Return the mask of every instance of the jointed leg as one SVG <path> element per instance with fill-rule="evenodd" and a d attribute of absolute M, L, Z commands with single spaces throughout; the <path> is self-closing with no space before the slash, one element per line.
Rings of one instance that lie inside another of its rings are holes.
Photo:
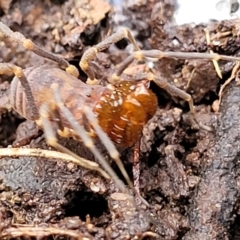
<path fill-rule="evenodd" d="M 109 82 L 114 83 L 119 80 L 119 77 L 122 73 L 134 60 L 141 61 L 145 60 L 147 58 L 152 58 L 158 60 L 165 58 L 187 59 L 199 59 L 212 60 L 213 62 L 218 75 L 221 77 L 221 73 L 217 62 L 218 60 L 235 61 L 240 61 L 240 57 L 221 55 L 212 52 L 210 53 L 185 52 L 165 52 L 155 49 L 151 50 L 139 50 L 134 52 L 127 57 L 119 66 L 115 74 L 114 73 Z"/>
<path fill-rule="evenodd" d="M 90 148 L 89 149 L 95 157 L 109 174 L 116 183 L 120 190 L 127 193 L 127 189 L 124 184 L 118 177 L 111 167 L 104 158 L 96 147 L 84 128 L 78 124 L 78 123 L 68 108 L 65 107 L 63 101 L 62 103 L 61 97 L 59 94 L 58 87 L 56 84 L 52 84 L 52 88 L 54 95 L 57 107 L 58 107 L 60 112 L 61 112 L 71 125 L 74 131 L 74 133 L 78 135 L 82 140 L 86 147 Z M 95 128 L 95 129 L 99 135 L 100 139 L 105 141 L 108 146 L 105 146 L 110 148 L 110 155 L 114 157 L 113 158 L 119 160 L 117 161 L 121 162 L 119 155 L 117 151 L 112 143 L 110 145 L 110 141 L 106 135 L 106 134 L 100 131 L 99 128 Z M 123 165 L 120 165 L 122 171 L 123 169 L 123 173 L 127 180 L 131 187 L 132 186 Z M 86 112 L 87 117 L 92 117 L 93 115 L 89 114 L 89 110 L 85 110 L 85 114 Z M 90 123 L 95 126 L 95 120 L 94 120 L 90 122 Z"/>
<path fill-rule="evenodd" d="M 193 52 L 195 53 L 183 52 L 163 52 L 159 50 L 154 49 L 152 50 L 145 50 L 135 51 L 122 62 L 118 68 L 115 74 L 111 77 L 110 82 L 114 84 L 115 82 L 119 80 L 120 76 L 125 69 L 135 60 L 141 61 L 147 58 L 153 58 L 157 60 L 164 58 L 168 58 L 189 59 L 202 59 L 211 60 L 215 62 L 219 60 L 236 61 L 240 61 L 240 57 L 229 56 L 212 53 L 199 53 Z M 182 90 L 172 85 L 165 80 L 153 75 L 154 74 L 150 73 L 145 75 L 140 78 L 145 79 L 153 80 L 160 88 L 164 88 L 170 95 L 174 95 L 179 97 L 186 101 L 188 101 L 191 113 L 195 113 L 193 105 L 193 101 L 191 96 Z M 216 70 L 218 69 L 215 65 Z"/>
<path fill-rule="evenodd" d="M 89 49 L 85 51 L 79 64 L 82 70 L 86 73 L 88 77 L 89 83 L 94 82 L 95 82 L 95 75 L 93 71 L 89 68 L 89 62 L 95 58 L 97 53 L 102 51 L 106 49 L 112 44 L 117 42 L 123 39 L 123 38 L 127 38 L 134 46 L 134 50 L 136 51 L 140 51 L 139 47 L 138 47 L 136 42 L 134 38 L 128 29 L 122 29 L 122 30 L 115 33 L 110 36 L 95 46 L 90 48 Z"/>
<path fill-rule="evenodd" d="M 25 94 L 28 102 L 29 102 L 29 106 L 31 106 L 31 119 L 38 119 L 39 117 L 39 113 L 37 109 L 31 89 L 24 73 L 22 69 L 22 68 L 10 63 L 0 63 L 0 75 L 2 74 L 9 75 L 13 75 L 13 74 L 20 80 L 21 84 L 24 89 Z"/>
<path fill-rule="evenodd" d="M 147 58 L 152 58 L 158 60 L 165 58 L 187 59 L 197 59 L 214 60 L 219 61 L 217 60 L 236 61 L 240 61 L 240 57 L 231 56 L 221 55 L 214 53 L 207 53 L 187 52 L 163 52 L 159 50 L 155 49 L 151 50 L 144 50 L 136 51 L 134 52 L 125 59 L 120 65 L 115 75 L 113 75 L 117 77 L 120 76 L 125 69 L 135 60 L 142 61 Z"/>
<path fill-rule="evenodd" d="M 109 83 L 110 83 L 114 85 L 114 84 L 118 83 L 118 82 L 120 78 L 120 76 L 127 67 L 135 60 L 134 55 L 131 55 L 127 57 L 120 65 L 117 69 L 115 74 L 112 75 L 110 79 L 109 77 L 109 81 L 108 79 Z"/>
<path fill-rule="evenodd" d="M 140 146 L 140 141 L 139 141 L 135 144 L 134 148 L 133 157 L 133 169 L 132 167 L 134 182 L 134 187 L 138 194 L 140 195 L 140 178 L 139 180 L 140 174 L 140 162 L 139 158 Z"/>
<path fill-rule="evenodd" d="M 172 96 L 176 96 L 184 100 L 185 101 L 187 101 L 189 105 L 190 111 L 193 114 L 195 114 L 195 111 L 192 97 L 191 96 L 191 95 L 173 85 L 167 82 L 166 80 L 151 73 L 147 73 L 149 74 L 146 74 L 146 79 L 151 80 L 149 81 L 154 81 L 159 87 L 165 90 Z"/>
<path fill-rule="evenodd" d="M 56 135 L 51 125 L 51 123 L 49 119 L 51 115 L 51 110 L 50 106 L 46 103 L 40 107 L 40 118 L 41 124 L 43 128 L 46 140 L 47 143 L 51 146 L 64 153 L 66 153 L 73 157 L 75 159 L 76 159 L 75 163 L 85 168 L 97 171 L 102 174 L 102 176 L 109 179 L 109 175 L 103 170 L 101 169 L 97 163 L 84 159 L 75 154 L 57 142 L 57 140 Z"/>
<path fill-rule="evenodd" d="M 130 187 L 133 189 L 133 185 L 128 175 L 120 158 L 119 152 L 118 151 L 113 143 L 99 125 L 95 116 L 91 110 L 90 111 L 89 107 L 84 107 L 83 111 L 84 113 L 91 125 L 94 129 L 102 142 L 112 158 L 113 159 L 114 159 L 118 166 L 125 179 Z"/>
<path fill-rule="evenodd" d="M 191 113 L 195 114 L 195 112 L 193 102 L 191 95 L 180 89 L 169 83 L 164 79 L 163 79 L 160 77 L 156 76 L 152 73 L 147 73 L 145 74 L 141 74 L 138 78 L 137 80 L 142 80 L 146 79 L 150 81 L 154 81 L 160 88 L 164 89 L 171 95 L 179 97 L 188 102 Z M 116 72 L 116 74 L 114 74 L 110 80 L 113 84 L 116 81 L 118 81 L 120 76 L 124 70 L 126 68 L 132 63 L 136 56 L 133 54 L 125 59 L 119 67 Z M 153 51 L 157 51 L 159 50 L 155 50 Z"/>
<path fill-rule="evenodd" d="M 208 53 L 188 52 L 163 52 L 159 50 L 155 49 L 151 50 L 146 50 L 136 51 L 132 54 L 135 60 L 143 60 L 148 57 L 151 58 L 159 59 L 166 58 L 186 59 L 198 59 L 213 60 L 217 60 L 236 61 L 240 61 L 240 57 L 230 56 L 225 55 L 221 55 L 214 53 Z"/>
<path fill-rule="evenodd" d="M 152 73 L 148 73 L 140 75 L 137 80 L 146 79 L 150 81 L 154 81 L 159 87 L 167 91 L 171 96 L 175 96 L 180 98 L 188 102 L 190 111 L 191 113 L 194 117 L 194 119 L 196 114 L 195 111 L 193 101 L 191 95 L 173 85 L 169 83 L 164 79 L 158 76 L 156 76 Z M 202 125 L 201 124 L 201 123 L 198 124 L 205 129 L 207 127 Z"/>
<path fill-rule="evenodd" d="M 69 64 L 67 61 L 60 57 L 56 55 L 41 48 L 35 44 L 29 39 L 27 39 L 24 35 L 19 32 L 15 32 L 13 31 L 7 26 L 0 21 L 0 32 L 1 32 L 7 37 L 11 38 L 12 40 L 17 42 L 22 45 L 25 49 L 29 50 L 42 57 L 47 58 L 56 62 L 65 69 L 66 69 L 67 72 L 72 75 L 78 77 L 79 74 L 77 68 L 74 66 Z"/>

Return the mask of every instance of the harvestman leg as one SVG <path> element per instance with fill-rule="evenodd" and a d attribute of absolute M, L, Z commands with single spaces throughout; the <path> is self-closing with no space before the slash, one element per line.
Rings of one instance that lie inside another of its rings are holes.
<path fill-rule="evenodd" d="M 15 32 L 13 31 L 7 26 L 0 21 L 0 32 L 2 32 L 4 36 L 8 37 L 20 44 L 26 49 L 31 51 L 40 56 L 54 61 L 56 62 L 62 67 L 70 74 L 76 77 L 80 76 L 79 75 L 79 73 L 76 67 L 70 64 L 64 59 L 54 54 L 43 49 L 35 44 L 29 39 L 27 39 L 24 35 L 19 32 Z"/>
<path fill-rule="evenodd" d="M 142 61 L 147 58 L 152 58 L 158 60 L 162 59 L 163 58 L 168 58 L 185 59 L 183 60 L 190 59 L 202 59 L 214 61 L 222 60 L 231 61 L 240 61 L 240 57 L 221 55 L 217 54 L 212 52 L 213 53 L 207 53 L 187 52 L 164 52 L 160 50 L 155 49 L 151 50 L 144 50 L 136 51 L 131 54 L 122 62 L 118 68 L 117 72 L 113 76 L 113 81 L 115 76 L 117 78 L 116 81 L 119 77 L 126 68 L 135 60 Z"/>
<path fill-rule="evenodd" d="M 141 80 L 146 79 L 150 81 L 154 81 L 160 88 L 164 89 L 171 95 L 179 97 L 188 102 L 191 114 L 195 114 L 195 108 L 194 110 L 193 100 L 190 94 L 189 94 L 173 85 L 169 83 L 164 79 L 160 77 L 156 76 L 152 73 L 146 73 L 140 75 L 137 80 Z M 119 80 L 122 73 L 135 59 L 140 60 L 144 57 L 142 56 L 141 59 L 139 53 L 144 54 L 141 52 L 149 52 L 152 50 L 147 50 L 149 51 L 141 51 L 136 53 L 136 52 L 131 55 L 124 60 L 120 65 L 115 73 L 110 80 L 110 82 L 114 84 L 115 83 Z M 146 57 L 153 57 L 157 58 L 156 55 L 150 53 L 143 55 Z M 157 51 L 159 50 L 155 50 L 153 51 Z M 159 55 L 157 56 L 160 56 L 160 52 Z M 209 55 L 211 54 L 206 54 Z M 240 62 L 240 57 L 239 60 Z"/>
<path fill-rule="evenodd" d="M 67 72 L 77 77 L 78 73 L 77 69 L 71 65 L 65 60 L 52 53 L 48 52 L 34 44 L 31 40 L 25 38 L 25 36 L 18 32 L 14 32 L 4 24 L 0 21 L 0 30 L 4 35 L 21 44 L 27 49 L 42 57 L 50 59 L 58 63 L 65 68 Z M 76 163 L 84 167 L 100 172 L 105 178 L 109 178 L 109 175 L 104 171 L 95 163 L 81 158 L 59 144 L 56 141 L 54 132 L 52 130 L 50 122 L 47 118 L 51 113 L 50 107 L 46 103 L 41 107 L 40 112 L 41 118 L 43 122 L 45 133 L 48 139 L 52 143 L 51 145 L 63 152 L 67 153 L 77 159 Z M 20 81 L 25 91 L 26 97 L 30 104 L 29 104 L 32 108 L 32 119 L 39 119 L 39 113 L 35 104 L 31 89 L 25 76 L 22 69 L 15 65 L 8 63 L 0 63 L 0 74 L 14 74 Z"/>
<path fill-rule="evenodd" d="M 78 123 L 72 114 L 69 110 L 64 104 L 59 93 L 57 84 L 52 84 L 51 88 L 54 94 L 55 99 L 56 109 L 63 114 L 72 127 L 76 135 L 80 136 L 83 142 L 89 149 L 100 163 L 103 167 L 109 174 L 116 183 L 120 190 L 127 193 L 127 189 L 122 181 L 118 178 L 116 174 L 101 154 L 94 144 L 93 140 L 89 136 L 85 129 L 81 126 Z M 40 107 L 40 115 L 45 134 L 46 140 L 48 144 L 61 151 L 67 153 L 77 159 L 80 158 L 75 154 L 58 143 L 54 131 L 51 126 L 49 119 L 52 112 L 53 112 L 49 105 L 45 104 Z M 110 154 L 116 161 L 120 162 L 120 169 L 123 173 L 129 185 L 132 187 L 131 182 L 120 160 L 118 152 L 105 133 L 101 129 L 98 125 L 93 113 L 87 108 L 85 108 L 84 111 L 92 126 L 93 125 L 99 137 L 103 142 L 104 145 L 108 150 Z M 84 164 L 82 166 L 99 172 L 106 177 L 109 176 L 100 168 L 95 166 L 96 163 L 89 161 L 84 160 Z"/>
<path fill-rule="evenodd" d="M 21 83 L 21 84 L 24 89 L 27 100 L 30 104 L 29 104 L 31 107 L 31 119 L 38 119 L 39 117 L 39 113 L 35 104 L 31 89 L 24 73 L 22 69 L 22 68 L 10 63 L 0 63 L 0 76 L 1 74 L 10 75 L 14 75 L 18 78 Z"/>
<path fill-rule="evenodd" d="M 219 77 L 221 78 L 221 73 L 217 61 L 219 60 L 236 61 L 240 61 L 240 57 L 236 57 L 216 54 L 210 51 L 210 53 L 182 52 L 164 52 L 156 49 L 150 50 L 140 50 L 134 38 L 131 33 L 128 29 L 123 29 L 113 34 L 95 46 L 90 48 L 85 51 L 79 64 L 82 70 L 86 73 L 88 77 L 89 83 L 93 82 L 94 84 L 95 80 L 95 75 L 93 71 L 89 68 L 89 62 L 95 58 L 98 52 L 100 52 L 108 48 L 112 44 L 117 42 L 124 38 L 126 38 L 133 44 L 134 48 L 134 53 L 124 60 L 120 66 L 118 73 L 113 75 L 112 80 L 118 80 L 118 77 L 130 63 L 132 63 L 135 59 L 139 61 L 145 60 L 147 58 L 154 58 L 159 60 L 163 58 L 167 58 L 190 59 L 204 59 L 213 61 L 213 64 Z M 208 35 L 206 34 L 208 45 L 209 43 Z"/>
<path fill-rule="evenodd" d="M 139 200 L 147 206 L 149 206 L 145 199 L 142 198 L 140 194 L 139 187 L 139 183 L 140 169 L 139 164 L 140 166 L 139 159 L 139 152 L 140 142 L 138 141 L 135 146 L 134 149 L 134 164 L 133 168 L 134 182 L 134 186 L 128 176 L 128 175 L 120 158 L 119 153 L 113 143 L 99 125 L 97 120 L 95 116 L 89 107 L 84 107 L 83 111 L 85 115 L 89 121 L 102 142 L 108 151 L 111 157 L 114 159 L 126 180 L 128 184 L 134 191 L 137 196 Z M 120 180 L 116 175 L 114 171 L 112 175 L 109 171 L 109 173 L 113 179 L 117 179 L 115 180 L 116 184 Z"/>
<path fill-rule="evenodd" d="M 195 53 L 183 52 L 163 52 L 159 50 L 153 49 L 155 50 L 144 50 L 136 51 L 126 58 L 120 65 L 115 73 L 109 81 L 114 84 L 117 81 L 119 81 L 120 76 L 125 69 L 135 60 L 141 61 L 147 58 L 151 58 L 158 59 L 167 58 L 190 59 L 203 59 L 215 61 L 221 60 L 232 61 L 240 61 L 240 57 L 229 56 L 212 53 L 199 53 L 193 52 Z M 159 87 L 164 89 L 171 95 L 177 96 L 188 102 L 191 113 L 195 114 L 193 102 L 191 95 L 169 83 L 166 80 L 151 73 L 144 74 L 141 77 L 141 79 L 146 79 L 154 81 Z"/>
<path fill-rule="evenodd" d="M 51 104 L 46 103 L 42 105 L 41 106 L 39 111 L 40 115 L 40 120 L 38 124 L 41 123 L 41 124 L 43 128 L 47 144 L 51 146 L 64 153 L 66 153 L 78 160 L 78 165 L 79 165 L 86 168 L 97 171 L 102 174 L 105 178 L 109 179 L 110 178 L 108 174 L 99 167 L 99 165 L 94 162 L 90 161 L 87 160 L 80 157 L 69 150 L 57 142 L 57 139 L 56 134 L 53 128 L 49 119 L 52 115 L 52 109 L 50 105 Z"/>
<path fill-rule="evenodd" d="M 140 140 L 138 140 L 136 144 L 135 142 L 133 154 L 133 165 L 132 170 L 134 182 L 134 187 L 138 194 L 140 195 L 140 162 L 139 158 L 140 148 Z"/>
<path fill-rule="evenodd" d="M 95 46 L 92 47 L 85 51 L 83 55 L 79 64 L 82 70 L 87 74 L 88 78 L 88 83 L 95 83 L 96 81 L 94 72 L 90 69 L 89 64 L 89 62 L 95 58 L 97 54 L 98 53 L 110 47 L 111 44 L 118 42 L 123 39 L 126 38 L 133 44 L 135 52 L 136 51 L 140 51 L 140 49 L 137 44 L 134 38 L 131 33 L 128 29 L 123 29 L 115 33 L 108 37 L 104 40 Z"/>
<path fill-rule="evenodd" d="M 28 39 L 21 33 L 12 31 L 12 30 L 0 21 L 0 31 L 7 37 L 8 37 L 22 45 L 26 49 L 31 51 L 38 55 L 56 62 L 61 66 L 65 68 L 68 73 L 74 76 L 78 77 L 79 73 L 75 66 L 71 65 L 64 59 L 50 52 L 46 51 L 35 44 L 29 39 Z M 95 163 L 86 160 L 81 158 L 62 146 L 63 145 L 58 144 L 56 140 L 55 134 L 48 119 L 51 114 L 52 109 L 49 105 L 43 104 L 40 110 L 40 115 L 47 138 L 48 143 L 54 147 L 60 150 L 73 156 L 79 160 L 79 165 L 91 169 L 95 170 L 99 172 L 108 179 L 109 175 L 105 172 Z M 109 45 L 120 40 L 125 37 L 129 38 L 135 47 L 135 50 L 140 50 L 131 34 L 128 30 L 123 30 L 111 36 L 104 41 L 100 43 L 94 48 L 86 53 L 84 59 L 89 58 L 85 64 L 86 71 L 92 72 L 88 67 L 88 61 L 95 57 L 94 51 L 101 51 L 109 47 Z M 39 116 L 30 87 L 21 69 L 16 66 L 8 64 L 7 68 L 6 65 L 1 68 L 3 73 L 9 73 L 10 69 L 12 69 L 12 73 L 18 77 L 22 84 L 26 93 L 28 100 L 33 107 L 33 113 L 34 119 L 37 119 Z M 108 145 L 105 147 L 111 146 L 110 154 L 116 161 L 121 170 L 129 185 L 132 186 L 131 182 L 119 157 L 119 155 L 114 145 L 110 145 L 108 141 Z M 107 163 L 101 155 L 93 144 L 92 140 L 88 136 L 86 132 L 84 137 L 88 137 L 85 142 L 87 147 L 89 147 L 95 156 L 103 165 Z M 69 114 L 71 114 L 68 109 L 65 108 L 64 111 L 68 113 L 66 115 L 71 117 L 70 122 L 74 124 L 74 117 Z M 111 174 L 110 174 L 117 182 L 116 178 L 118 179 L 113 170 L 109 170 L 109 167 L 105 166 Z M 77 133 L 83 137 L 80 133 L 85 131 L 82 127 L 78 125 L 78 129 Z M 122 190 L 126 191 L 126 188 L 123 183 L 118 183 L 118 185 Z M 103 139 L 109 139 L 105 133 L 100 136 L 103 136 Z M 64 108 L 63 104 L 59 104 L 60 107 Z M 82 61 L 83 65 L 84 65 L 84 60 Z M 89 143 L 92 146 L 88 146 Z M 96 49 L 93 51 L 91 50 Z"/>
<path fill-rule="evenodd" d="M 113 143 L 102 129 L 98 123 L 98 121 L 91 109 L 89 107 L 85 106 L 83 109 L 83 112 L 91 125 L 93 127 L 99 138 L 104 145 L 110 155 L 112 159 L 114 159 L 118 166 L 125 179 L 130 187 L 134 190 L 133 185 L 128 175 L 122 162 L 120 158 L 120 155 L 118 151 Z M 115 173 L 114 174 L 115 176 L 113 177 L 117 177 Z"/>
<path fill-rule="evenodd" d="M 73 75 L 78 76 L 78 70 L 75 71 L 75 67 L 71 65 L 66 61 L 58 56 L 46 51 L 42 49 L 36 45 L 30 40 L 25 38 L 22 34 L 18 32 L 14 32 L 0 21 L 0 30 L 6 37 L 10 37 L 13 40 L 23 45 L 27 49 L 41 56 L 52 60 L 56 62 L 65 67 L 67 72 L 71 73 Z M 47 118 L 50 114 L 50 107 L 45 103 L 41 108 L 41 118 L 43 122 L 45 133 L 52 144 L 50 144 L 61 151 L 73 156 L 78 161 L 74 162 L 84 167 L 100 172 L 105 178 L 109 178 L 109 175 L 104 171 L 95 163 L 81 158 L 62 146 L 56 142 L 54 132 L 52 131 L 51 124 Z M 39 113 L 35 104 L 34 98 L 30 87 L 25 75 L 24 76 L 23 70 L 19 67 L 15 65 L 8 63 L 0 63 L 0 74 L 14 74 L 20 80 L 21 84 L 24 89 L 27 99 L 30 104 L 29 104 L 32 108 L 32 114 L 31 118 L 35 120 L 39 118 Z"/>

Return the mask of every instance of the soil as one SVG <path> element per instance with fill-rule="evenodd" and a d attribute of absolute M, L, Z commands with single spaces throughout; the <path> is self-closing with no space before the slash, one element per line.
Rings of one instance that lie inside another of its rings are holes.
<path fill-rule="evenodd" d="M 34 122 L 26 120 L 14 111 L 9 104 L 9 88 L 12 77 L 1 75 L 0 92 L 0 239 L 168 239 L 202 239 L 211 240 L 240 239 L 239 190 L 240 173 L 239 169 L 240 143 L 240 94 L 238 69 L 233 72 L 236 62 L 218 60 L 222 78 L 218 76 L 212 61 L 202 59 L 194 60 L 189 59 L 165 58 L 154 62 L 153 72 L 173 85 L 192 95 L 196 111 L 196 120 L 198 124 L 194 123 L 187 103 L 178 97 L 171 95 L 151 82 L 150 89 L 157 95 L 159 106 L 155 115 L 144 127 L 140 143 L 140 193 L 145 202 L 136 197 L 134 201 L 125 193 L 120 192 L 113 181 L 105 179 L 97 173 L 68 162 L 64 161 L 64 155 L 55 151 L 46 144 L 42 130 L 37 128 Z M 94 0 L 83 1 L 73 0 L 16 1 L 0 0 L 0 20 L 15 31 L 19 31 L 44 49 L 60 55 L 80 70 L 79 81 L 86 81 L 87 77 L 79 68 L 78 63 L 84 51 L 122 27 L 129 27 L 141 49 L 158 49 L 164 51 L 215 53 L 232 56 L 239 56 L 240 38 L 239 19 L 192 26 L 188 24 L 176 27 L 172 22 L 173 14 L 177 7 L 174 0 L 165 0 L 160 3 L 156 0 L 136 1 L 124 0 L 120 7 L 116 1 Z M 116 67 L 127 57 L 132 49 L 124 39 L 98 55 L 92 64 L 101 85 L 105 85 L 109 77 L 116 71 Z M 10 39 L 1 36 L 0 61 L 15 64 L 23 68 L 54 63 L 35 55 Z M 73 152 L 84 158 L 95 161 L 94 157 L 81 142 L 71 139 L 63 139 L 59 137 L 59 142 Z M 139 72 L 151 69 L 149 64 L 135 62 L 122 74 L 121 79 L 135 79 Z M 130 177 L 132 180 L 133 148 L 121 150 L 121 158 Z M 232 81 L 224 86 L 220 102 L 219 95 L 220 88 L 230 77 L 233 71 Z M 96 145 L 101 151 L 104 157 L 109 158 L 108 154 L 96 139 Z M 123 179 L 115 163 L 110 161 L 114 171 Z M 210 34 L 210 44 L 206 40 L 206 28 Z M 49 150 L 57 154 L 52 157 Z"/>

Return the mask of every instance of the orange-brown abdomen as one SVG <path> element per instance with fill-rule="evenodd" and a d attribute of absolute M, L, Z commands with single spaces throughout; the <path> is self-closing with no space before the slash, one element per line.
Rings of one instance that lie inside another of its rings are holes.
<path fill-rule="evenodd" d="M 121 81 L 118 85 L 114 86 L 112 90 L 102 95 L 97 105 L 95 106 L 94 111 L 97 116 L 99 123 L 103 130 L 107 133 L 111 140 L 118 144 L 122 147 L 130 147 L 134 145 L 138 140 L 141 135 L 143 127 L 148 121 L 155 114 L 157 107 L 157 98 L 155 94 L 147 87 L 149 81 L 142 81 L 137 83 L 128 81 Z"/>

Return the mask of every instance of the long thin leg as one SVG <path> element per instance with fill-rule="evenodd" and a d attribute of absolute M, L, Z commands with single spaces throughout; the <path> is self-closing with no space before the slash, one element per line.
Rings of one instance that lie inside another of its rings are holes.
<path fill-rule="evenodd" d="M 99 125 L 96 118 L 94 114 L 90 109 L 90 108 L 85 106 L 83 109 L 83 111 L 91 125 L 94 129 L 102 142 L 109 153 L 112 159 L 114 159 L 122 173 L 129 186 L 133 189 L 133 185 L 128 175 L 120 158 L 119 152 L 117 150 L 114 144 L 113 143 Z"/>
<path fill-rule="evenodd" d="M 143 60 L 148 57 L 149 58 L 155 58 L 156 60 L 164 58 L 168 58 L 187 59 L 198 59 L 215 60 L 238 61 L 240 61 L 240 57 L 231 56 L 221 55 L 214 53 L 207 53 L 187 52 L 165 52 L 155 49 L 151 50 L 146 50 L 136 51 L 132 54 L 136 60 Z"/>
<path fill-rule="evenodd" d="M 31 119 L 38 119 L 39 117 L 39 113 L 37 109 L 31 89 L 26 77 L 22 69 L 22 68 L 10 63 L 0 63 L 0 75 L 3 74 L 8 75 L 12 75 L 14 74 L 20 81 L 26 95 L 26 97 L 29 103 L 29 106 L 31 106 L 31 109 L 27 109 L 31 111 Z"/>
<path fill-rule="evenodd" d="M 51 121 L 50 123 L 49 118 L 51 115 L 51 110 L 50 106 L 46 103 L 40 107 L 40 117 L 46 140 L 47 143 L 51 146 L 64 153 L 68 154 L 77 160 L 78 165 L 79 165 L 88 169 L 94 170 L 98 172 L 103 176 L 108 179 L 110 178 L 108 174 L 103 170 L 101 169 L 97 163 L 81 158 L 57 142 L 56 134 L 55 133 L 51 125 Z"/>
<path fill-rule="evenodd" d="M 114 84 L 115 82 L 119 80 L 119 77 L 126 68 L 135 60 L 142 61 L 146 59 L 147 58 L 152 58 L 158 60 L 162 59 L 163 58 L 168 58 L 187 59 L 201 59 L 212 60 L 214 64 L 214 66 L 219 76 L 221 77 L 221 73 L 219 67 L 217 63 L 218 60 L 235 61 L 240 61 L 240 57 L 221 55 L 211 52 L 212 53 L 207 53 L 185 52 L 165 52 L 155 49 L 151 50 L 144 50 L 136 51 L 129 55 L 119 66 L 115 74 L 112 75 L 109 81 Z"/>
<path fill-rule="evenodd" d="M 138 194 L 140 195 L 140 165 L 139 157 L 140 147 L 140 141 L 136 141 L 138 142 L 134 145 L 133 158 L 133 169 L 132 167 L 133 175 L 134 183 L 134 187 Z"/>
<path fill-rule="evenodd" d="M 121 63 L 116 72 L 110 79 L 110 83 L 114 83 L 119 80 L 119 78 L 123 71 L 135 60 L 141 61 L 147 58 L 152 58 L 158 60 L 164 58 L 168 58 L 191 59 L 202 59 L 211 60 L 215 62 L 218 60 L 236 61 L 240 61 L 240 57 L 229 56 L 212 53 L 200 53 L 178 52 L 163 52 L 159 50 L 154 49 L 152 50 L 144 50 L 136 51 L 129 56 Z M 164 88 L 170 95 L 174 95 L 179 97 L 188 102 L 191 113 L 196 114 L 193 105 L 193 101 L 191 95 L 176 87 L 172 85 L 165 80 L 159 77 L 155 76 L 151 73 L 150 73 L 143 76 L 142 79 L 144 78 L 149 80 L 153 80 L 160 88 Z"/>
<path fill-rule="evenodd" d="M 104 158 L 94 144 L 93 140 L 91 139 L 84 128 L 78 124 L 78 123 L 68 108 L 65 107 L 63 102 L 59 93 L 57 84 L 52 84 L 51 88 L 52 88 L 54 95 L 57 107 L 59 108 L 59 110 L 65 117 L 71 125 L 75 133 L 75 134 L 79 135 L 86 147 L 90 148 L 89 149 L 95 157 L 109 174 L 116 183 L 120 190 L 127 193 L 127 189 L 123 182 L 121 181 L 111 167 Z"/>
<path fill-rule="evenodd" d="M 97 120 L 95 116 L 92 111 L 88 107 L 84 107 L 83 111 L 87 118 L 98 135 L 100 139 L 108 151 L 111 157 L 114 159 L 126 180 L 129 185 L 135 193 L 138 199 L 144 204 L 149 207 L 149 205 L 146 200 L 141 197 L 140 193 L 139 180 L 140 172 L 139 151 L 139 146 L 140 142 L 138 141 L 136 144 L 137 147 L 134 150 L 134 163 L 137 163 L 137 167 L 133 166 L 134 186 L 132 183 L 128 175 L 120 158 L 119 153 L 114 145 L 107 135 L 101 128 L 97 122 Z M 116 175 L 116 178 L 115 182 L 120 181 L 118 177 Z"/>
<path fill-rule="evenodd" d="M 173 85 L 169 83 L 164 79 L 158 76 L 156 76 L 152 73 L 148 73 L 147 75 L 146 73 L 146 79 L 151 80 L 149 81 L 154 81 L 159 87 L 167 91 L 171 96 L 175 96 L 179 97 L 185 101 L 187 101 L 189 105 L 190 111 L 193 114 L 195 114 L 195 111 L 192 97 L 191 96 L 191 95 Z"/>
<path fill-rule="evenodd" d="M 139 47 L 138 47 L 136 42 L 130 31 L 127 29 L 123 29 L 113 34 L 95 46 L 90 48 L 84 52 L 84 53 L 79 64 L 82 70 L 86 73 L 88 77 L 89 83 L 91 83 L 91 81 L 95 82 L 95 75 L 93 71 L 89 67 L 89 62 L 95 58 L 97 53 L 102 51 L 106 49 L 112 44 L 117 42 L 125 38 L 126 38 L 133 44 L 135 52 L 136 51 L 140 51 Z"/>
<path fill-rule="evenodd" d="M 138 141 L 135 146 L 134 149 L 133 171 L 134 181 L 134 186 L 132 183 L 128 175 L 120 158 L 119 153 L 114 145 L 107 135 L 102 129 L 99 125 L 95 116 L 92 111 L 88 107 L 84 107 L 83 110 L 84 113 L 87 118 L 98 135 L 100 139 L 109 153 L 112 158 L 114 159 L 118 166 L 125 179 L 131 188 L 132 188 L 136 195 L 139 200 L 144 204 L 149 207 L 149 205 L 146 200 L 141 197 L 140 193 L 139 180 L 140 172 L 139 151 L 139 147 L 140 142 Z M 119 186 L 119 180 L 122 185 L 122 183 L 113 171 L 113 179 L 117 179 L 115 181 Z"/>
<path fill-rule="evenodd" d="M 1 31 L 4 35 L 4 36 L 8 37 L 22 45 L 25 49 L 29 50 L 42 57 L 52 60 L 56 62 L 62 67 L 70 74 L 76 77 L 78 77 L 79 73 L 76 67 L 72 65 L 71 65 L 64 59 L 56 55 L 41 48 L 35 44 L 29 39 L 27 39 L 24 35 L 19 32 L 15 32 L 10 29 L 10 28 L 0 21 L 0 33 Z"/>
<path fill-rule="evenodd" d="M 191 114 L 195 114 L 194 103 L 193 105 L 193 100 L 190 94 L 189 94 L 183 90 L 182 90 L 171 84 L 164 79 L 151 73 L 146 73 L 138 76 L 136 76 L 135 80 L 146 80 L 153 81 L 161 88 L 166 90 L 171 96 L 175 96 L 179 97 L 184 100 L 188 102 Z M 125 67 L 126 67 L 134 60 L 133 56 L 128 56 L 130 57 L 126 58 L 124 62 L 119 67 L 116 73 L 116 74 L 113 75 L 111 81 L 114 82 L 118 80 L 121 74 Z"/>
<path fill-rule="evenodd" d="M 113 84 L 113 85 L 117 83 L 119 81 L 120 77 L 120 76 L 127 67 L 135 60 L 134 55 L 131 55 L 129 56 L 125 59 L 124 60 L 117 69 L 115 73 L 108 79 L 109 83 Z"/>
<path fill-rule="evenodd" d="M 158 60 L 162 59 L 163 58 L 167 58 L 188 59 L 197 59 L 214 60 L 219 61 L 217 60 L 236 61 L 240 61 L 240 57 L 231 56 L 221 55 L 214 53 L 207 53 L 187 52 L 163 52 L 159 50 L 155 49 L 151 50 L 144 50 L 136 51 L 129 55 L 119 66 L 116 75 L 119 76 L 123 72 L 125 68 L 131 64 L 134 60 L 142 61 L 146 58 L 152 58 Z"/>

